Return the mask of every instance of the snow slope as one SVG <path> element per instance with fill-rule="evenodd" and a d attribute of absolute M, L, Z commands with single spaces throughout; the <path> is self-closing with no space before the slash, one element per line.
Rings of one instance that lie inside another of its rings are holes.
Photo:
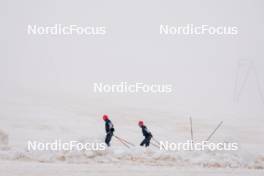
<path fill-rule="evenodd" d="M 84 101 L 73 99 L 56 99 L 48 97 L 41 97 L 38 99 L 33 96 L 29 96 L 19 99 L 9 99 L 1 102 L 2 107 L 0 114 L 1 133 L 0 134 L 1 144 L 0 157 L 1 167 L 7 171 L 11 168 L 15 167 L 21 163 L 26 166 L 32 168 L 32 172 L 39 172 L 32 167 L 46 168 L 55 167 L 72 167 L 76 164 L 81 168 L 89 167 L 95 174 L 100 171 L 95 169 L 101 166 L 111 167 L 116 166 L 123 168 L 123 172 L 132 167 L 135 174 L 141 171 L 146 167 L 152 170 L 157 167 L 166 168 L 168 175 L 172 174 L 174 169 L 184 174 L 184 169 L 201 169 L 203 173 L 211 172 L 211 168 L 220 169 L 219 173 L 223 172 L 232 173 L 240 172 L 245 173 L 263 173 L 264 166 L 263 141 L 257 140 L 262 138 L 263 130 L 260 125 L 251 120 L 243 119 L 238 123 L 234 123 L 237 119 L 218 118 L 193 117 L 193 121 L 195 140 L 199 141 L 206 138 L 215 127 L 220 120 L 224 120 L 224 125 L 219 129 L 211 141 L 220 142 L 228 141 L 231 142 L 238 142 L 240 146 L 240 150 L 233 152 L 212 151 L 194 152 L 187 151 L 171 152 L 161 151 L 152 146 L 149 148 L 134 147 L 129 149 L 125 147 L 113 138 L 112 147 L 104 151 L 76 151 L 64 152 L 60 151 L 56 152 L 27 151 L 27 140 L 50 141 L 57 139 L 61 139 L 65 141 L 76 140 L 83 142 L 103 141 L 104 137 L 104 124 L 101 117 L 103 111 L 109 114 L 116 128 L 116 135 L 124 138 L 138 145 L 142 138 L 141 130 L 137 127 L 137 120 L 143 119 L 156 138 L 160 140 L 166 140 L 178 142 L 190 139 L 189 124 L 188 117 L 182 112 L 171 112 L 160 109 L 136 108 L 125 107 L 111 103 L 104 103 L 100 107 L 98 101 Z M 3 168 L 5 165 L 9 167 Z"/>

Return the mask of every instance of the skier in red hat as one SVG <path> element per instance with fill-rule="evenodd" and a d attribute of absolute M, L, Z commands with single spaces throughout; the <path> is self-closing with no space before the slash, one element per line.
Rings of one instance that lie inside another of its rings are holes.
<path fill-rule="evenodd" d="M 141 129 L 142 129 L 143 136 L 145 137 L 144 139 L 140 144 L 140 146 L 144 146 L 145 144 L 145 147 L 148 147 L 150 143 L 151 138 L 153 137 L 151 133 L 144 124 L 144 123 L 143 121 L 139 121 L 138 124 Z"/>
<path fill-rule="evenodd" d="M 103 119 L 105 122 L 105 129 L 106 133 L 105 142 L 109 148 L 110 145 L 110 142 L 112 138 L 113 134 L 115 130 L 113 125 L 111 121 L 108 116 L 109 115 L 103 115 Z"/>

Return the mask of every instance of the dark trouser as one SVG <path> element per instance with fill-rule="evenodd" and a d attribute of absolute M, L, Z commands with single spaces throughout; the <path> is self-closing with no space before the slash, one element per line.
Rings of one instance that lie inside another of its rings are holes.
<path fill-rule="evenodd" d="M 112 138 L 113 134 L 113 132 L 111 131 L 109 132 L 108 132 L 105 139 L 105 144 L 106 142 L 107 146 L 110 146 L 110 142 Z"/>
<path fill-rule="evenodd" d="M 145 147 L 148 147 L 150 143 L 150 141 L 152 137 L 153 136 L 149 136 L 145 137 L 145 138 L 140 144 L 140 146 L 144 146 L 145 144 Z"/>

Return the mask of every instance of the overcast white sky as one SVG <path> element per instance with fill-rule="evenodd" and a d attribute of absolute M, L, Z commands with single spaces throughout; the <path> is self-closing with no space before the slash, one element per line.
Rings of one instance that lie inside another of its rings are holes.
<path fill-rule="evenodd" d="M 264 24 L 264 2 L 260 0 L 228 0 L 214 1 L 210 0 L 194 1 L 185 0 L 181 1 L 172 0 L 148 1 L 85 1 L 77 0 L 73 1 L 53 0 L 37 1 L 33 0 L 21 1 L 10 0 L 2 2 L 0 8 L 3 19 L 1 32 L 1 45 L 4 50 L 1 54 L 0 63 L 1 96 L 8 95 L 23 95 L 23 91 L 45 94 L 63 93 L 66 98 L 69 94 L 74 95 L 95 96 L 92 91 L 92 84 L 99 81 L 112 82 L 127 81 L 152 83 L 150 82 L 174 84 L 174 91 L 172 95 L 160 96 L 132 96 L 117 95 L 111 96 L 101 95 L 97 97 L 119 101 L 130 106 L 139 106 L 138 102 L 144 102 L 145 106 L 152 107 L 152 102 L 157 102 L 172 109 L 176 106 L 181 106 L 183 110 L 195 111 L 205 113 L 209 112 L 215 115 L 228 113 L 242 115 L 264 117 L 264 101 L 261 97 L 261 93 L 264 93 L 264 62 L 263 58 Z M 107 29 L 107 35 L 102 37 L 76 36 L 33 36 L 27 35 L 27 24 L 51 25 L 56 24 L 76 24 L 81 26 L 94 25 L 104 25 Z M 198 24 L 237 26 L 239 30 L 239 34 L 235 36 L 160 36 L 159 31 L 159 24 L 179 25 Z M 247 82 L 243 88 L 243 77 L 249 60 L 253 60 L 258 76 L 257 80 L 253 71 L 249 76 Z M 235 92 L 235 85 L 242 88 L 239 101 L 234 101 Z M 242 60 L 246 60 L 244 65 L 237 65 Z M 235 78 L 238 72 L 239 79 Z"/>

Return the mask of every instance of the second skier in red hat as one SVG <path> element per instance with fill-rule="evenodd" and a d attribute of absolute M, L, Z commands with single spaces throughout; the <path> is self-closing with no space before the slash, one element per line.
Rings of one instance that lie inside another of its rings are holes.
<path fill-rule="evenodd" d="M 148 147 L 150 143 L 151 137 L 152 139 L 152 135 L 151 133 L 144 124 L 144 123 L 143 121 L 139 121 L 138 124 L 139 126 L 142 130 L 143 136 L 145 137 L 144 139 L 140 144 L 140 146 L 144 146 L 145 144 L 145 147 Z"/>
<path fill-rule="evenodd" d="M 112 138 L 112 136 L 115 134 L 113 134 L 115 130 L 114 131 L 114 127 L 108 116 L 109 115 L 103 115 L 103 119 L 105 122 L 105 129 L 106 133 L 105 142 L 107 145 L 108 146 L 110 146 L 110 142 Z"/>

